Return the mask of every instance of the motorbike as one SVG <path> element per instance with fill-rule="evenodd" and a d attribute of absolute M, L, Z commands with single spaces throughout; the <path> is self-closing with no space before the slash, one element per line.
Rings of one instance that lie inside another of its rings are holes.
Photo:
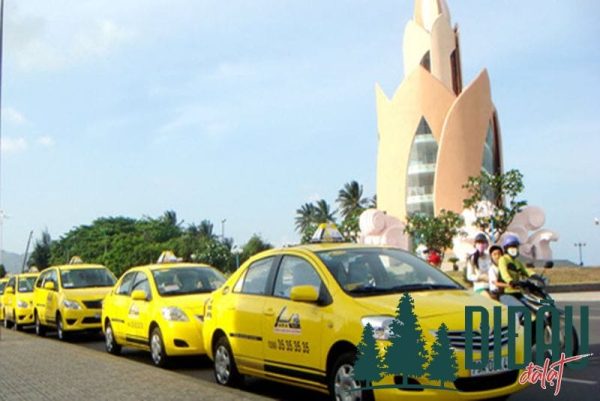
<path fill-rule="evenodd" d="M 532 323 L 535 323 L 537 312 L 541 307 L 549 305 L 553 306 L 558 312 L 559 325 L 560 351 L 568 355 L 577 355 L 579 348 L 579 337 L 576 328 L 572 325 L 572 346 L 570 352 L 566 349 L 565 333 L 567 329 L 565 323 L 565 314 L 564 310 L 556 305 L 554 300 L 546 289 L 549 282 L 548 278 L 543 273 L 540 275 L 536 274 L 520 280 L 516 282 L 515 286 L 520 289 L 522 296 L 520 300 L 532 311 Z M 553 337 L 553 330 L 552 319 L 556 319 L 556 314 L 546 312 L 544 315 L 544 342 L 547 344 L 551 342 Z M 532 324 L 532 345 L 535 345 L 537 336 L 536 331 L 537 324 Z M 546 352 L 546 357 L 552 357 L 552 353 L 550 350 Z M 551 262 L 545 265 L 545 268 L 552 268 Z M 523 323 L 523 317 L 520 322 Z"/>

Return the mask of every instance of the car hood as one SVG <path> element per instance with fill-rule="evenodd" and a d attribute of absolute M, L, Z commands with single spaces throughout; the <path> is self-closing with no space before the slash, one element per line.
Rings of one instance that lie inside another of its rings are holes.
<path fill-rule="evenodd" d="M 162 304 L 165 306 L 176 306 L 189 313 L 195 315 L 203 315 L 205 301 L 210 297 L 211 293 L 202 293 L 200 294 L 192 294 L 188 295 L 172 296 L 162 297 Z"/>
<path fill-rule="evenodd" d="M 464 322 L 465 310 L 465 306 L 482 306 L 488 309 L 491 315 L 493 306 L 498 306 L 499 304 L 491 300 L 478 295 L 470 291 L 462 290 L 442 290 L 438 291 L 419 291 L 410 293 L 414 301 L 414 311 L 420 320 L 428 320 L 437 321 L 440 316 L 450 319 L 458 319 Z M 372 313 L 377 314 L 395 316 L 402 293 L 395 294 L 355 298 L 355 300 Z"/>
<path fill-rule="evenodd" d="M 92 288 L 69 289 L 63 289 L 66 299 L 82 300 L 95 300 L 104 299 L 107 294 L 112 290 L 112 287 L 90 287 Z"/>

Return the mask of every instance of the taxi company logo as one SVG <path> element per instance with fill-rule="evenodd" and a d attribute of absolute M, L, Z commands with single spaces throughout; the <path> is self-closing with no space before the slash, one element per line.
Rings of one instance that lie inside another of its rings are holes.
<path fill-rule="evenodd" d="M 288 307 L 283 307 L 279 313 L 276 319 L 274 327 L 274 333 L 297 334 L 301 334 L 301 329 L 300 318 L 297 313 L 292 314 L 289 318 L 285 318 L 284 314 L 287 308 Z"/>
<path fill-rule="evenodd" d="M 464 333 L 465 368 L 471 370 L 472 376 L 503 372 L 525 368 L 518 378 L 519 384 L 538 383 L 545 390 L 547 384 L 555 388 L 554 394 L 559 395 L 564 367 L 568 363 L 569 367 L 580 368 L 586 366 L 588 354 L 572 356 L 561 352 L 561 337 L 569 350 L 576 338 L 572 338 L 572 307 L 567 307 L 565 313 L 566 335 L 559 332 L 559 325 L 553 322 L 552 343 L 546 344 L 544 337 L 544 323 L 550 317 L 556 316 L 556 322 L 563 313 L 549 303 L 538 310 L 536 321 L 536 342 L 535 346 L 537 365 L 532 362 L 531 314 L 526 307 L 509 307 L 509 325 L 507 338 L 501 324 L 502 306 L 494 307 L 494 329 L 490 329 L 487 309 L 479 306 L 465 307 L 466 329 Z M 389 327 L 388 346 L 380 351 L 373 328 L 369 323 L 364 327 L 361 340 L 357 347 L 357 357 L 353 373 L 355 381 L 360 382 L 361 386 L 348 391 L 376 390 L 385 388 L 416 389 L 429 389 L 457 391 L 453 388 L 445 387 L 445 383 L 457 380 L 458 366 L 455 352 L 449 338 L 447 326 L 443 323 L 438 327 L 435 341 L 428 352 L 418 319 L 414 311 L 414 301 L 410 294 L 406 293 L 400 298 L 395 317 Z M 523 318 L 524 336 L 523 363 L 516 363 L 516 320 L 519 315 Z M 581 348 L 585 354 L 589 348 L 588 333 L 588 307 L 581 306 Z M 389 375 L 397 377 L 394 385 L 371 385 Z M 474 331 L 473 316 L 476 312 L 481 314 L 480 332 Z M 415 378 L 424 377 L 441 384 L 437 386 L 420 384 Z M 490 333 L 489 336 L 482 335 L 475 348 L 475 337 L 479 333 Z M 503 357 L 502 350 L 507 342 L 508 337 L 508 355 Z M 476 361 L 473 352 L 476 347 L 481 356 Z M 503 346 L 494 347 L 490 352 L 490 341 Z"/>

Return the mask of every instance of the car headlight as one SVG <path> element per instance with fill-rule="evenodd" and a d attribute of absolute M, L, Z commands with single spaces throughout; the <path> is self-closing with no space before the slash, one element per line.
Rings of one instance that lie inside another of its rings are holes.
<path fill-rule="evenodd" d="M 67 309 L 77 310 L 81 309 L 81 307 L 78 302 L 66 299 L 64 300 L 63 301 L 63 306 Z"/>
<path fill-rule="evenodd" d="M 19 300 L 17 303 L 17 307 L 20 308 L 26 308 L 30 305 L 25 301 Z"/>
<path fill-rule="evenodd" d="M 186 314 L 178 307 L 165 307 L 163 308 L 162 309 L 162 314 L 164 319 L 168 321 L 187 321 L 189 320 Z"/>
<path fill-rule="evenodd" d="M 373 329 L 374 335 L 373 337 L 377 340 L 388 340 L 391 334 L 391 325 L 394 319 L 393 317 L 389 316 L 369 316 L 361 318 L 361 321 L 364 328 L 369 323 Z"/>

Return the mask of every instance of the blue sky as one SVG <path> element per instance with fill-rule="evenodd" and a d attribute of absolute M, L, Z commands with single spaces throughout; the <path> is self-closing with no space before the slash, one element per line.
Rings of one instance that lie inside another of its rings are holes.
<path fill-rule="evenodd" d="M 332 202 L 343 184 L 356 178 L 369 196 L 375 192 L 377 143 L 374 86 L 378 81 L 389 95 L 402 80 L 402 43 L 404 26 L 413 13 L 413 1 L 305 1 L 81 0 L 6 0 L 2 130 L 2 207 L 10 217 L 4 224 L 4 249 L 23 253 L 30 229 L 37 238 L 46 227 L 54 239 L 76 226 L 103 216 L 157 216 L 171 208 L 187 223 L 210 219 L 220 234 L 220 221 L 226 218 L 225 233 L 241 245 L 255 232 L 277 245 L 298 241 L 294 228 L 294 212 L 302 203 L 322 198 Z M 469 83 L 482 68 L 488 68 L 502 129 L 505 167 L 521 169 L 525 177 L 524 199 L 547 210 L 546 227 L 560 232 L 561 241 L 553 247 L 557 258 L 578 259 L 574 242 L 586 242 L 584 262 L 600 265 L 600 227 L 592 223 L 600 214 L 599 134 L 600 52 L 599 2 L 595 1 L 448 0 L 453 21 L 460 25 L 464 81 Z"/>

